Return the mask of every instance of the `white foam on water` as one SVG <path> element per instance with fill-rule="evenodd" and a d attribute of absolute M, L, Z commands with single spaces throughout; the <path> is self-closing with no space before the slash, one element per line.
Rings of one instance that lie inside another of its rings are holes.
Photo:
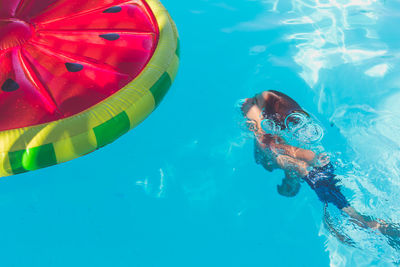
<path fill-rule="evenodd" d="M 331 119 L 340 130 L 351 150 L 348 156 L 349 161 L 347 170 L 342 171 L 340 178 L 343 186 L 355 193 L 351 202 L 353 207 L 365 214 L 391 222 L 400 222 L 400 208 L 397 204 L 400 190 L 400 133 L 400 117 L 398 113 L 399 109 L 397 104 L 400 99 L 400 93 L 388 98 L 381 103 L 379 109 L 375 109 L 367 105 L 343 105 L 337 109 Z M 360 250 L 358 254 L 350 254 L 346 247 L 337 246 L 332 242 L 327 242 L 327 248 L 330 253 L 345 255 L 348 260 L 354 261 L 356 255 L 362 255 L 363 263 L 355 266 L 370 266 L 378 259 L 382 262 L 382 266 L 393 266 L 400 258 L 400 251 L 389 245 L 388 240 L 379 233 L 373 234 L 369 232 L 366 236 L 363 230 L 352 231 L 351 228 L 344 227 L 340 230 L 346 232 L 353 240 L 357 240 L 357 246 Z M 336 264 L 335 266 L 348 266 L 346 265 Z M 337 224 L 343 225 L 343 221 Z"/>

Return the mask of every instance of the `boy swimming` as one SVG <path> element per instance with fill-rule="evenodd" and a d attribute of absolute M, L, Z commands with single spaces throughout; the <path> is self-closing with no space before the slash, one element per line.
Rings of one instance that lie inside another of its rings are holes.
<path fill-rule="evenodd" d="M 305 181 L 316 193 L 320 201 L 326 205 L 331 203 L 351 217 L 359 227 L 375 229 L 388 236 L 399 238 L 400 232 L 397 227 L 381 220 L 377 221 L 370 217 L 361 214 L 351 207 L 349 202 L 342 193 L 332 165 L 328 156 L 324 153 L 318 154 L 310 150 L 291 145 L 284 138 L 284 133 L 290 133 L 300 143 L 312 143 L 318 141 L 322 138 L 322 129 L 298 103 L 288 96 L 278 91 L 269 90 L 258 94 L 251 98 L 247 98 L 241 108 L 246 119 L 248 128 L 255 134 L 255 154 L 256 162 L 270 172 L 276 169 L 284 170 L 285 176 L 277 191 L 282 195 L 292 197 L 298 193 L 301 180 Z"/>

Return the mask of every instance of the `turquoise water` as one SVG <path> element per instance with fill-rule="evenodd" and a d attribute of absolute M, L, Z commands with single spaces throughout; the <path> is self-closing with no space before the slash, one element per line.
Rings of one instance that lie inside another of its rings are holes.
<path fill-rule="evenodd" d="M 181 68 L 175 84 L 157 111 L 138 127 L 112 144 L 96 152 L 65 164 L 30 173 L 2 179 L 0 183 L 0 248 L 1 266 L 134 266 L 138 267 L 257 266 L 396 266 L 400 258 L 400 252 L 390 246 L 383 236 L 357 228 L 331 206 L 328 211 L 336 227 L 354 241 L 354 247 L 342 244 L 323 227 L 323 208 L 313 191 L 303 184 L 301 191 L 295 198 L 285 198 L 276 193 L 276 186 L 284 175 L 281 171 L 267 172 L 253 161 L 253 140 L 241 129 L 236 107 L 238 100 L 268 89 L 279 90 L 289 95 L 307 110 L 315 115 L 325 128 L 324 147 L 332 155 L 346 195 L 354 206 L 363 213 L 394 222 L 400 222 L 399 194 L 400 190 L 399 80 L 399 27 L 400 3 L 395 1 L 351 0 L 232 0 L 228 1 L 198 0 L 184 1 L 166 0 L 162 1 L 177 23 L 181 38 L 182 54 Z"/>

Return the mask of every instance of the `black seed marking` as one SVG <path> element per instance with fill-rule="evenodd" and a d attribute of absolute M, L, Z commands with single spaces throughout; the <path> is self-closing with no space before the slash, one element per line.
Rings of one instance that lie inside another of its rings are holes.
<path fill-rule="evenodd" d="M 78 72 L 82 70 L 83 69 L 83 65 L 82 64 L 74 63 L 65 63 L 65 65 L 68 71 L 71 72 Z"/>
<path fill-rule="evenodd" d="M 116 6 L 109 8 L 102 12 L 105 13 L 117 13 L 121 11 L 123 9 L 119 6 Z"/>
<path fill-rule="evenodd" d="M 115 33 L 109 33 L 111 34 L 106 34 L 98 35 L 102 38 L 110 41 L 114 41 L 119 39 L 120 37 L 120 35 Z"/>
<path fill-rule="evenodd" d="M 2 86 L 2 90 L 5 92 L 11 92 L 16 90 L 19 89 L 19 84 L 15 82 L 15 81 L 11 79 L 7 79 Z"/>

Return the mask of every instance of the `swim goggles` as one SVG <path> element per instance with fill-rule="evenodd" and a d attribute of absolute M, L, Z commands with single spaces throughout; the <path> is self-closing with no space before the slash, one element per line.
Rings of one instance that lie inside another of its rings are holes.
<path fill-rule="evenodd" d="M 323 129 L 318 123 L 308 116 L 305 113 L 295 112 L 288 115 L 285 119 L 284 124 L 287 130 L 292 134 L 294 138 L 303 143 L 313 143 L 321 141 L 323 137 L 324 133 Z"/>
<path fill-rule="evenodd" d="M 261 127 L 263 131 L 267 134 L 278 134 L 276 133 L 280 132 L 281 128 L 277 125 L 273 119 L 265 119 L 261 121 Z"/>

